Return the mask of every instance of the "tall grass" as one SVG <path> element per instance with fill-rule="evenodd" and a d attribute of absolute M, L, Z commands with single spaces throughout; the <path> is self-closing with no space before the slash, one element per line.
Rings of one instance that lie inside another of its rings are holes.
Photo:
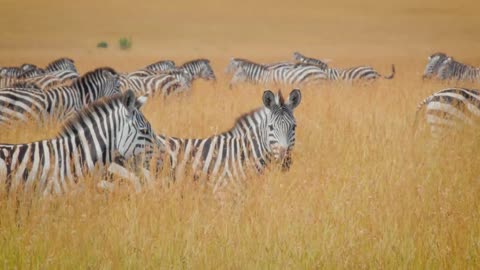
<path fill-rule="evenodd" d="M 121 182 L 113 193 L 103 193 L 95 189 L 96 179 L 85 179 L 83 191 L 46 198 L 22 193 L 0 198 L 0 261 L 4 268 L 93 268 L 220 269 L 372 269 L 425 269 L 478 268 L 480 255 L 479 197 L 480 185 L 480 145 L 476 136 L 455 136 L 434 144 L 422 129 L 414 135 L 412 127 L 417 102 L 445 85 L 422 82 L 414 72 L 407 69 L 411 62 L 406 60 L 397 70 L 406 70 L 396 79 L 391 81 L 381 80 L 372 84 L 351 86 L 330 84 L 302 89 L 303 99 L 296 112 L 298 124 L 293 166 L 289 172 L 283 173 L 273 170 L 249 180 L 244 200 L 219 204 L 210 192 L 189 181 L 166 186 L 160 184 L 136 195 L 127 184 Z M 199 83 L 189 96 L 166 99 L 156 98 L 147 104 L 145 112 L 157 132 L 186 137 L 203 137 L 229 128 L 237 115 L 261 105 L 262 87 L 241 87 L 232 91 L 222 87 L 226 82 L 219 81 L 215 87 Z M 0 140 L 14 141 L 19 129 L 0 134 Z M 18 140 L 41 139 L 44 131 L 39 131 Z"/>

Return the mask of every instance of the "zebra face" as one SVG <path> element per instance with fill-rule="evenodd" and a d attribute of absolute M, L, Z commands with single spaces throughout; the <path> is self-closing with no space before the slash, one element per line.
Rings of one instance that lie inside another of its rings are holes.
<path fill-rule="evenodd" d="M 451 78 L 453 74 L 452 69 L 452 65 L 453 61 L 452 57 L 447 57 L 449 58 L 444 59 L 439 67 L 437 77 L 442 80 L 450 79 Z"/>
<path fill-rule="evenodd" d="M 205 62 L 201 67 L 199 77 L 202 78 L 206 80 L 211 80 L 215 81 L 216 79 L 216 77 L 213 70 L 209 64 Z"/>
<path fill-rule="evenodd" d="M 266 123 L 267 144 L 275 160 L 281 164 L 283 170 L 288 170 L 292 162 L 291 157 L 291 152 L 293 149 L 295 142 L 295 137 L 296 121 L 292 111 L 299 105 L 301 98 L 301 92 L 297 89 L 293 89 L 285 103 L 279 91 L 278 95 L 273 94 L 270 90 L 265 91 L 263 95 L 263 103 L 270 113 Z"/>
<path fill-rule="evenodd" d="M 428 57 L 428 62 L 424 71 L 423 78 L 424 79 L 431 78 L 436 75 L 439 69 L 443 64 L 443 63 L 448 56 L 442 53 L 437 53 Z"/>
<path fill-rule="evenodd" d="M 226 69 L 225 68 L 225 73 L 227 74 L 231 74 L 235 72 L 239 67 L 239 63 L 235 58 L 231 58 L 231 59 Z"/>
<path fill-rule="evenodd" d="M 153 155 L 155 136 L 150 124 L 143 114 L 140 109 L 147 100 L 147 95 L 136 98 L 132 90 L 128 90 L 123 96 L 123 103 L 126 109 L 126 123 L 120 129 L 117 139 L 117 148 L 122 156 L 126 158 L 137 157 L 143 155 L 148 158 Z"/>

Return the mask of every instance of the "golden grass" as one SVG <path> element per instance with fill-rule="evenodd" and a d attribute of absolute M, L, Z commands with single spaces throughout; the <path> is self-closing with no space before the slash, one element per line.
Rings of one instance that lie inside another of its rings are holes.
<path fill-rule="evenodd" d="M 391 62 L 396 64 L 397 76 L 391 81 L 382 80 L 368 85 L 346 85 L 328 84 L 302 89 L 303 99 L 295 114 L 298 122 L 297 141 L 292 169 L 284 174 L 274 171 L 249 180 L 244 201 L 219 205 L 210 193 L 189 182 L 168 187 L 160 185 L 136 195 L 128 185 L 120 184 L 114 193 L 102 193 L 94 188 L 96 179 L 86 179 L 84 191 L 57 197 L 45 198 L 22 193 L 0 198 L 0 264 L 5 268 L 43 268 L 266 269 L 371 269 L 480 268 L 479 192 L 480 188 L 480 146 L 476 136 L 459 136 L 433 145 L 425 132 L 412 134 L 416 105 L 427 96 L 441 88 L 454 85 L 420 81 L 427 55 L 436 51 L 444 51 L 470 63 L 479 63 L 478 3 L 426 1 L 419 3 L 406 1 L 328 2 L 307 1 L 294 6 L 278 3 L 200 1 L 183 5 L 175 2 L 161 3 L 152 0 L 134 10 L 126 1 L 98 4 L 90 9 L 91 1 L 79 1 L 69 6 L 55 5 L 55 1 L 48 4 L 16 2 L 6 3 L 0 12 L 2 26 L 20 13 L 29 18 L 5 30 L 5 37 L 0 40 L 1 65 L 20 64 L 27 61 L 42 64 L 62 55 L 74 58 L 82 71 L 106 64 L 126 72 L 163 58 L 172 58 L 178 62 L 197 57 L 209 57 L 220 80 L 215 86 L 202 82 L 196 83 L 191 94 L 184 97 L 150 100 L 144 111 L 157 132 L 180 137 L 204 137 L 230 128 L 237 116 L 261 105 L 262 87 L 245 86 L 229 91 L 223 72 L 229 57 L 237 56 L 265 62 L 289 59 L 292 52 L 298 50 L 306 54 L 333 59 L 332 66 L 346 66 L 369 63 L 383 74 L 389 74 Z M 24 142 L 54 136 L 58 127 L 36 127 L 17 126 L 0 132 L 0 142 Z M 134 47 L 126 53 L 115 48 L 100 50 L 94 48 L 97 42 L 104 39 L 114 45 L 119 37 L 132 35 Z M 60 16 L 55 19 L 45 19 L 44 13 Z M 87 21 L 82 15 L 87 9 L 90 13 Z"/>

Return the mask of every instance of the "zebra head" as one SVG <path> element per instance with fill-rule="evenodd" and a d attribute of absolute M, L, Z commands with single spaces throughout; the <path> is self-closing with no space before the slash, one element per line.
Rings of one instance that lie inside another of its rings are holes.
<path fill-rule="evenodd" d="M 197 59 L 199 60 L 195 60 L 187 62 L 182 65 L 182 68 L 190 73 L 194 79 L 199 78 L 201 78 L 207 80 L 211 80 L 215 81 L 216 79 L 214 72 L 212 68 L 209 63 L 211 62 L 207 59 Z"/>
<path fill-rule="evenodd" d="M 125 158 L 136 157 L 143 154 L 147 157 L 153 156 L 153 150 L 156 144 L 156 136 L 149 122 L 140 110 L 140 109 L 147 100 L 148 95 L 141 96 L 137 98 L 132 90 L 127 90 L 122 96 L 123 109 L 122 110 L 126 120 L 117 126 L 115 142 L 120 155 Z"/>
<path fill-rule="evenodd" d="M 299 105 L 301 98 L 301 92 L 297 89 L 293 89 L 289 95 L 287 101 L 284 101 L 280 91 L 277 96 L 270 90 L 265 91 L 263 95 L 263 102 L 268 111 L 266 124 L 267 140 L 267 146 L 270 150 L 275 160 L 281 164 L 283 170 L 288 170 L 292 162 L 291 155 L 295 142 L 295 137 L 296 121 L 292 111 Z"/>
<path fill-rule="evenodd" d="M 225 73 L 228 74 L 232 74 L 237 71 L 241 64 L 241 63 L 240 59 L 234 58 L 232 57 L 228 65 L 225 70 Z"/>
<path fill-rule="evenodd" d="M 79 109 L 84 106 L 89 104 L 98 99 L 104 97 L 109 97 L 120 93 L 120 87 L 119 76 L 113 69 L 109 68 L 99 68 L 95 70 L 87 73 L 83 76 L 74 82 L 73 87 L 79 91 L 82 96 L 83 104 L 77 104 L 78 108 Z"/>
<path fill-rule="evenodd" d="M 435 53 L 428 57 L 428 62 L 424 71 L 423 78 L 424 79 L 431 78 L 436 75 L 443 63 L 448 57 L 446 54 L 442 53 Z"/>
<path fill-rule="evenodd" d="M 454 65 L 455 61 L 452 57 L 448 57 L 443 60 L 438 69 L 437 77 L 442 80 L 444 80 L 451 79 L 453 75 Z"/>

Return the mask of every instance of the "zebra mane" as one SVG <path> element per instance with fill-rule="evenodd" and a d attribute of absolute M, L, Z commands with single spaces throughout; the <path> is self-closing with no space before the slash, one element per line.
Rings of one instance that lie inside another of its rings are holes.
<path fill-rule="evenodd" d="M 92 71 L 90 71 L 84 74 L 83 76 L 76 80 L 74 82 L 72 85 L 74 87 L 79 87 L 84 83 L 87 81 L 91 80 L 92 77 L 95 77 L 99 75 L 102 75 L 102 73 L 107 72 L 111 73 L 113 75 L 117 75 L 117 73 L 113 68 L 107 67 L 101 67 L 103 68 L 98 68 Z"/>
<path fill-rule="evenodd" d="M 233 129 L 239 125 L 241 125 L 242 120 L 250 116 L 252 116 L 256 113 L 266 109 L 266 107 L 264 106 L 262 106 L 245 113 L 242 114 L 238 117 L 236 119 L 233 126 L 229 131 Z M 279 89 L 276 95 L 275 94 L 275 99 L 279 98 L 278 99 L 278 104 L 277 106 L 281 107 L 285 106 L 285 100 L 281 91 Z"/>
<path fill-rule="evenodd" d="M 85 119 L 92 119 L 95 117 L 99 117 L 99 115 L 105 115 L 103 114 L 98 114 L 98 111 L 106 111 L 108 108 L 113 106 L 116 107 L 122 102 L 123 96 L 122 94 L 118 94 L 111 97 L 105 97 L 95 101 L 91 104 L 80 111 L 65 121 L 58 135 L 61 137 L 71 134 L 77 134 L 82 128 L 78 129 L 78 124 L 79 124 L 85 121 Z M 105 116 L 108 117 L 108 115 Z"/>
<path fill-rule="evenodd" d="M 144 68 L 148 69 L 159 65 L 166 64 L 171 64 L 175 65 L 174 61 L 170 60 L 160 60 L 156 62 L 148 65 Z"/>

